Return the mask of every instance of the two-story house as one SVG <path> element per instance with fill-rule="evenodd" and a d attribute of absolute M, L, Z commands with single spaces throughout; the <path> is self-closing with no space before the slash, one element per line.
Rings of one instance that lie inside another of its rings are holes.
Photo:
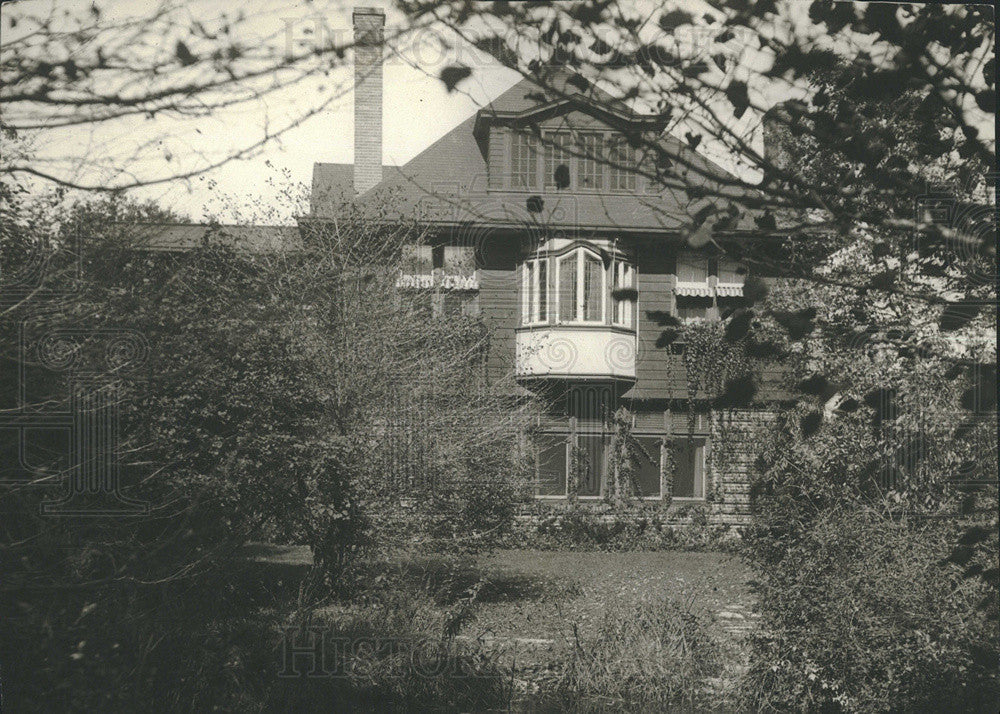
<path fill-rule="evenodd" d="M 667 313 L 683 320 L 713 320 L 742 300 L 744 271 L 724 255 L 692 249 L 686 237 L 693 220 L 707 202 L 698 186 L 724 191 L 728 174 L 664 131 L 666 116 L 640 114 L 558 68 L 550 71 L 551 93 L 522 80 L 402 166 L 382 166 L 382 79 L 378 43 L 384 21 L 381 11 L 358 7 L 354 15 L 356 37 L 355 164 L 315 164 L 310 220 L 322 220 L 345 195 L 376 202 L 391 194 L 391 208 L 432 228 L 432 243 L 413 247 L 411 266 L 401 278 L 405 286 L 430 293 L 435 314 L 479 314 L 494 330 L 488 369 L 498 377 L 513 372 L 522 391 L 545 396 L 549 412 L 538 426 L 536 495 L 540 500 L 565 501 L 573 454 L 586 453 L 588 467 L 578 481 L 578 498 L 599 500 L 609 484 L 610 413 L 625 405 L 633 416 L 633 431 L 649 456 L 637 476 L 643 499 L 710 502 L 716 522 L 739 523 L 748 499 L 746 477 L 752 450 L 719 439 L 738 440 L 742 432 L 732 425 L 769 417 L 782 397 L 775 373 L 763 367 L 755 408 L 716 414 L 702 401 L 691 417 L 683 345 L 655 346 L 663 330 L 655 313 Z M 674 171 L 655 173 L 629 136 L 650 138 L 676 159 Z M 730 226 L 731 237 L 753 237 L 754 222 Z M 729 458 L 711 459 L 725 445 Z"/>

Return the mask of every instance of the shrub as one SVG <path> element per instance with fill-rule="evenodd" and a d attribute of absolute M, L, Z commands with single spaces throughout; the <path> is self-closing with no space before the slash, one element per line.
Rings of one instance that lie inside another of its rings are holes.
<path fill-rule="evenodd" d="M 996 711 L 1000 700 L 997 644 L 1000 638 L 996 620 L 979 606 L 987 592 L 982 582 L 964 577 L 960 567 L 944 563 L 960 529 L 950 520 L 891 517 L 874 508 L 854 502 L 826 510 L 801 536 L 778 547 L 773 541 L 774 531 L 750 530 L 747 535 L 750 557 L 767 570 L 758 594 L 764 606 L 760 632 L 753 638 L 752 664 L 742 686 L 743 708 L 755 711 L 811 711 L 852 712 L 887 711 Z"/>
<path fill-rule="evenodd" d="M 611 701 L 640 707 L 644 710 L 662 709 L 685 700 L 693 703 L 706 678 L 716 675 L 720 669 L 719 648 L 708 632 L 703 615 L 692 608 L 692 601 L 648 599 L 626 605 L 618 603 L 607 612 L 598 635 L 593 642 L 577 642 L 574 655 L 554 686 L 554 692 L 568 708 L 579 710 L 586 707 L 603 708 Z"/>

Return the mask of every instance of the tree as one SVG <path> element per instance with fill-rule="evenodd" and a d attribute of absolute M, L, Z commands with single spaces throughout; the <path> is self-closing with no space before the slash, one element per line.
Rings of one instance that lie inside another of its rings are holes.
<path fill-rule="evenodd" d="M 354 86 L 351 73 L 340 73 L 355 42 L 351 34 L 332 31 L 326 20 L 349 7 L 332 1 L 205 13 L 187 3 L 166 0 L 133 8 L 108 0 L 63 5 L 38 2 L 6 4 L 3 9 L 3 40 L 0 67 L 0 119 L 5 143 L 0 175 L 28 176 L 67 187 L 97 190 L 132 188 L 194 178 L 234 160 L 251 157 L 312 117 L 321 114 Z M 243 124 L 233 143 L 205 147 L 199 140 L 207 119 L 226 117 Z M 13 135 L 43 150 L 28 156 L 13 155 L 6 143 Z M 389 46 L 399 43 L 420 25 L 385 35 Z M 246 110 L 259 110 L 262 117 L 259 128 L 245 125 Z M 148 160 L 154 156 L 167 162 L 162 169 Z"/>
<path fill-rule="evenodd" d="M 75 230 L 87 249 L 80 264 L 56 250 L 44 285 L 73 289 L 45 304 L 17 304 L 7 312 L 4 335 L 4 363 L 23 367 L 30 409 L 47 413 L 65 397 L 66 383 L 51 374 L 58 365 L 92 373 L 112 393 L 120 416 L 120 499 L 149 505 L 147 516 L 52 517 L 39 507 L 57 495 L 67 468 L 64 444 L 54 437 L 26 456 L 36 475 L 3 488 L 3 607 L 6 647 L 20 647 L 10 696 L 46 707 L 49 685 L 65 681 L 74 707 L 97 708 L 152 700 L 179 709 L 221 694 L 201 685 L 221 673 L 224 662 L 210 653 L 238 646 L 239 638 L 273 636 L 278 622 L 241 626 L 265 604 L 258 589 L 243 582 L 242 547 L 250 540 L 269 538 L 311 545 L 316 561 L 294 605 L 302 616 L 345 584 L 345 570 L 360 553 L 424 541 L 438 548 L 488 547 L 509 525 L 524 469 L 516 446 L 524 410 L 508 405 L 502 387 L 485 382 L 481 350 L 488 335 L 474 318 L 442 320 L 421 317 L 425 294 L 398 287 L 401 249 L 423 235 L 413 225 L 388 225 L 357 207 L 291 236 L 278 252 L 239 240 L 240 227 L 208 227 L 204 245 L 178 252 L 148 249 L 164 239 L 164 225 L 137 221 L 167 215 L 116 196 L 72 204 L 69 221 L 54 222 L 64 245 Z M 412 512 L 404 531 L 387 514 L 409 498 Z M 417 456 L 403 450 L 403 437 L 444 448 Z M 127 334 L 139 348 L 120 352 L 107 345 L 110 334 Z M 164 635 L 157 612 L 166 602 L 176 635 Z M 126 666 L 136 671 L 124 691 L 112 686 Z"/>

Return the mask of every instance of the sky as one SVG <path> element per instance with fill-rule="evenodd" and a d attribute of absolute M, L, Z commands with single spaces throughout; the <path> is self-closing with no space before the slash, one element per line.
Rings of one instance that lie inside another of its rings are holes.
<path fill-rule="evenodd" d="M 116 170 L 125 165 L 140 176 L 168 176 L 195 161 L 218 159 L 315 108 L 321 102 L 330 101 L 330 105 L 248 159 L 233 161 L 198 178 L 161 184 L 136 191 L 199 222 L 210 217 L 290 224 L 304 205 L 288 197 L 289 184 L 309 185 L 314 162 L 353 163 L 353 117 L 352 68 L 349 62 L 325 75 L 321 73 L 241 107 L 198 118 L 133 118 L 91 127 L 47 131 L 36 145 L 40 167 L 48 160 L 58 161 L 59 170 L 93 182 L 112 181 L 111 173 L 99 174 L 82 162 L 65 161 L 80 156 L 103 156 Z M 443 51 L 437 32 L 417 32 L 384 62 L 383 161 L 388 164 L 405 163 L 521 78 L 463 42 Z M 246 18 L 238 31 L 242 42 L 303 50 L 327 40 L 350 41 L 352 3 L 339 0 L 258 0 L 246 8 Z M 777 83 L 762 83 L 758 72 L 769 65 L 769 56 L 736 39 L 731 45 L 733 77 L 750 81 L 751 99 L 761 107 L 803 92 Z M 181 24 L 198 21 L 213 29 L 230 20 L 242 5 L 218 0 L 190 0 L 179 6 Z M 27 0 L 3 7 L 4 44 L 31 30 L 30 22 L 22 21 L 12 30 L 7 16 L 50 15 L 60 17 L 67 5 L 56 0 Z M 101 21 L 112 25 L 148 15 L 154 6 L 147 0 L 103 0 Z M 473 68 L 472 77 L 460 84 L 461 91 L 448 93 L 438 77 L 444 66 L 461 63 Z M 754 178 L 740 170 L 726 150 L 708 140 L 698 150 L 744 178 Z M 365 5 L 387 9 L 387 38 L 404 25 L 404 18 L 385 0 L 363 0 Z M 172 53 L 175 41 L 168 26 L 161 37 L 154 33 L 142 51 Z M 699 17 L 712 7 L 701 0 L 677 0 L 671 3 Z M 752 110 L 734 125 L 756 144 L 753 128 L 760 120 Z M 654 0 L 636 0 L 628 5 L 654 18 L 660 5 Z M 792 3 L 788 22 L 807 12 L 808 3 Z M 680 136 L 686 127 L 674 130 Z"/>

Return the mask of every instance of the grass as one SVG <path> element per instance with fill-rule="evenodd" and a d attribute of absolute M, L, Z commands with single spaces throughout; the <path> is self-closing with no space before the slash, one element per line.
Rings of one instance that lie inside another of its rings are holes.
<path fill-rule="evenodd" d="M 749 571 L 733 556 L 709 552 L 645 552 L 625 553 L 508 550 L 465 560 L 401 557 L 370 564 L 351 601 L 336 602 L 316 615 L 338 633 L 422 635 L 447 639 L 456 650 L 450 655 L 472 661 L 488 675 L 469 692 L 469 683 L 430 682 L 407 675 L 406 662 L 383 660 L 365 662 L 366 680 L 354 682 L 371 693 L 385 688 L 395 701 L 406 701 L 416 688 L 423 707 L 435 700 L 446 711 L 458 704 L 480 710 L 507 706 L 533 710 L 654 710 L 705 709 L 721 706 L 720 690 L 739 675 L 744 655 L 742 626 L 750 610 Z M 285 573 L 290 568 L 304 569 L 311 561 L 308 549 L 263 546 L 250 553 L 255 560 Z"/>

